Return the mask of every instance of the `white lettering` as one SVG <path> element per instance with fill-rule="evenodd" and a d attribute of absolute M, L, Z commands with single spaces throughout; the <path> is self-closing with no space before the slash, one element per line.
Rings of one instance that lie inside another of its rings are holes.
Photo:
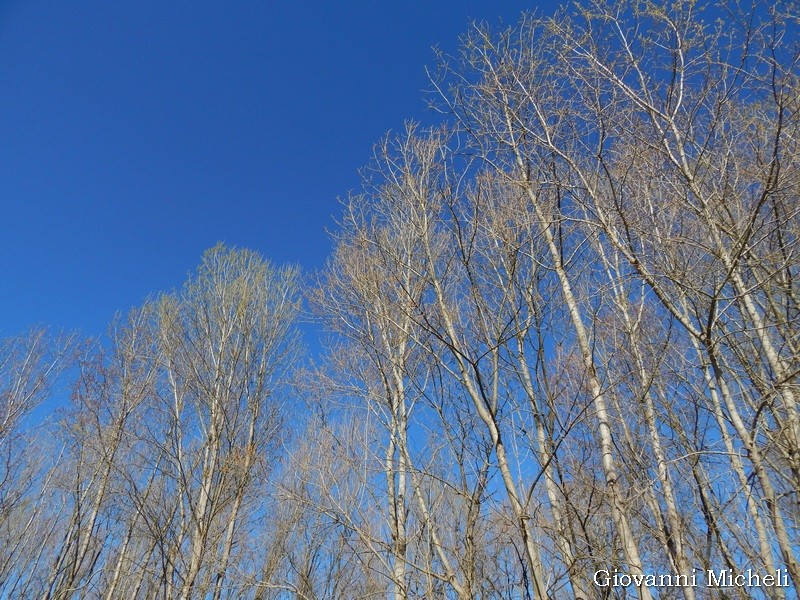
<path fill-rule="evenodd" d="M 594 577 L 594 584 L 599 587 L 609 587 L 610 583 L 610 575 L 608 570 L 600 570 L 595 572 Z"/>
<path fill-rule="evenodd" d="M 715 577 L 715 573 L 713 570 L 709 570 L 705 573 L 707 574 L 706 585 L 709 587 L 725 587 L 725 576 L 726 570 L 722 570 L 719 574 L 719 578 Z"/>

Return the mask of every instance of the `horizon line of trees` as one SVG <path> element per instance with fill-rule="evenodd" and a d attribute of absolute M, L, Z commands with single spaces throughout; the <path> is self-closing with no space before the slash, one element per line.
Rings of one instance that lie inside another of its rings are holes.
<path fill-rule="evenodd" d="M 425 130 L 413 124 L 379 143 L 363 175 L 363 189 L 345 200 L 328 265 L 305 283 L 296 267 L 276 268 L 252 251 L 213 247 L 180 291 L 161 295 L 114 323 L 104 344 L 57 340 L 38 330 L 0 346 L 0 598 L 254 598 L 663 599 L 796 598 L 800 584 L 800 43 L 798 3 L 608 2 L 589 0 L 544 17 L 524 15 L 518 25 L 498 32 L 478 23 L 464 36 L 459 56 L 441 56 L 431 78 L 434 106 L 443 113 L 443 125 Z M 45 429 L 29 430 L 25 418 L 48 397 L 56 376 L 66 368 L 77 373 L 69 406 Z M 303 361 L 297 331 L 304 301 L 329 335 L 318 362 Z M 781 576 L 773 586 L 708 588 L 700 572 L 725 570 Z M 596 581 L 602 571 L 629 574 L 637 583 L 614 589 Z M 674 586 L 660 587 L 647 576 L 669 575 Z"/>

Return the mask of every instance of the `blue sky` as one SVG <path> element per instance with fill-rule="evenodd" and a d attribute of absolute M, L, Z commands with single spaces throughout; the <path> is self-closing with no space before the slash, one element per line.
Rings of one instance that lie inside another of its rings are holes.
<path fill-rule="evenodd" d="M 198 263 L 203 250 L 219 242 L 258 250 L 273 261 L 299 263 L 306 271 L 321 267 L 331 248 L 327 233 L 340 209 L 336 199 L 359 185 L 357 169 L 368 161 L 373 144 L 389 129 L 401 129 L 405 119 L 434 120 L 424 100 L 425 66 L 434 64 L 433 44 L 453 53 L 470 20 L 513 23 L 522 10 L 538 7 L 522 2 L 241 2 L 65 2 L 27 0 L 0 4 L 0 335 L 16 334 L 37 323 L 94 336 L 103 333 L 114 313 L 139 304 L 151 293 L 176 288 Z"/>

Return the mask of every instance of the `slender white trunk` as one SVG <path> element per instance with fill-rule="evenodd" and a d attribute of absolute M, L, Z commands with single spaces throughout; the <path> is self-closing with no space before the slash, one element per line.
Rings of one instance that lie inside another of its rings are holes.
<path fill-rule="evenodd" d="M 687 584 L 692 580 L 693 570 L 684 548 L 684 531 L 674 492 L 667 459 L 662 446 L 648 375 L 640 347 L 636 323 L 631 319 L 629 303 L 627 299 L 627 291 L 612 272 L 612 266 L 601 245 L 597 244 L 598 250 L 605 265 L 606 273 L 613 290 L 614 301 L 624 322 L 629 348 L 634 360 L 644 411 L 645 422 L 656 463 L 656 474 L 660 485 L 667 514 L 667 527 L 661 526 L 663 532 L 667 554 L 672 562 L 676 572 L 682 577 L 682 590 L 686 600 L 695 600 L 696 597 L 693 586 Z M 661 522 L 659 504 L 652 489 L 647 489 L 654 503 L 654 515 Z"/>
<path fill-rule="evenodd" d="M 545 239 L 577 339 L 595 409 L 603 468 L 613 519 L 619 534 L 628 569 L 631 575 L 643 577 L 645 573 L 639 552 L 631 531 L 621 492 L 619 477 L 614 458 L 614 446 L 609 413 L 597 372 L 587 330 L 584 324 L 577 301 L 574 296 L 569 277 L 561 262 L 561 256 L 549 220 L 543 212 L 536 194 L 526 180 L 524 187 L 541 227 L 541 231 Z M 524 160 L 519 151 L 519 147 L 514 148 L 520 173 L 526 173 Z M 644 584 L 638 587 L 639 596 L 644 600 L 651 600 L 652 596 Z"/>
<path fill-rule="evenodd" d="M 517 336 L 518 348 L 518 361 L 522 375 L 522 383 L 528 397 L 535 423 L 538 448 L 538 459 L 543 471 L 546 490 L 556 528 L 556 542 L 568 571 L 568 575 L 574 596 L 576 600 L 589 600 L 589 583 L 582 574 L 578 566 L 567 527 L 566 512 L 558 485 L 553 474 L 554 468 L 554 458 L 551 452 L 552 440 L 546 432 L 546 428 L 542 417 L 543 411 L 536 403 L 536 397 L 531 374 L 524 348 L 524 340 L 521 334 Z"/>
<path fill-rule="evenodd" d="M 489 404 L 480 391 L 458 348 L 453 348 L 452 354 L 458 365 L 461 383 L 465 388 L 479 416 L 487 428 L 494 446 L 498 466 L 511 507 L 515 517 L 515 525 L 522 538 L 536 598 L 543 600 L 547 598 L 546 587 L 544 582 L 543 569 L 538 550 L 528 530 L 528 522 L 530 518 L 526 505 L 521 499 L 512 475 L 504 443 L 494 414 Z M 453 344 L 457 344 L 457 335 L 438 280 L 434 277 L 434 284 L 442 318 L 448 335 Z"/>

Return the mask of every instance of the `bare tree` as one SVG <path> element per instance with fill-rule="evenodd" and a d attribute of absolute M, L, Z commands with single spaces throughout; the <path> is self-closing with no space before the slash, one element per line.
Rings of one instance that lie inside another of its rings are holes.
<path fill-rule="evenodd" d="M 277 395 L 285 381 L 284 376 L 296 357 L 294 323 L 298 310 L 298 275 L 295 269 L 276 269 L 252 252 L 231 250 L 219 246 L 207 252 L 196 275 L 189 280 L 180 294 L 165 296 L 159 302 L 159 346 L 162 352 L 163 384 L 158 398 L 166 414 L 170 429 L 163 449 L 176 477 L 174 505 L 179 515 L 179 528 L 171 550 L 171 561 L 180 561 L 180 598 L 207 593 L 220 598 L 239 527 L 249 508 L 245 504 L 256 481 L 269 473 L 274 450 L 281 439 L 281 401 Z"/>
<path fill-rule="evenodd" d="M 51 475 L 51 494 L 65 508 L 61 513 L 32 515 L 33 520 L 48 517 L 47 536 L 40 541 L 27 594 L 50 598 L 94 597 L 115 598 L 237 597 L 254 575 L 243 570 L 248 562 L 242 544 L 252 533 L 271 473 L 279 462 L 277 451 L 286 435 L 283 416 L 288 386 L 287 373 L 296 361 L 298 349 L 294 323 L 299 310 L 299 277 L 295 268 L 276 269 L 253 252 L 228 249 L 220 245 L 205 253 L 202 264 L 180 293 L 166 294 L 114 323 L 107 348 L 96 344 L 83 358 L 71 406 L 62 417 L 60 433 L 65 449 Z"/>
<path fill-rule="evenodd" d="M 42 427 L 33 427 L 35 411 L 41 410 L 41 405 L 56 393 L 55 386 L 59 375 L 73 364 L 75 345 L 74 335 L 58 340 L 43 329 L 34 329 L 25 334 L 4 339 L 0 344 L 0 593 L 11 596 L 27 593 L 37 585 L 36 566 L 43 558 L 42 548 L 54 543 L 51 511 L 48 502 L 53 480 L 53 470 L 47 456 L 58 456 L 60 449 L 50 443 Z"/>

